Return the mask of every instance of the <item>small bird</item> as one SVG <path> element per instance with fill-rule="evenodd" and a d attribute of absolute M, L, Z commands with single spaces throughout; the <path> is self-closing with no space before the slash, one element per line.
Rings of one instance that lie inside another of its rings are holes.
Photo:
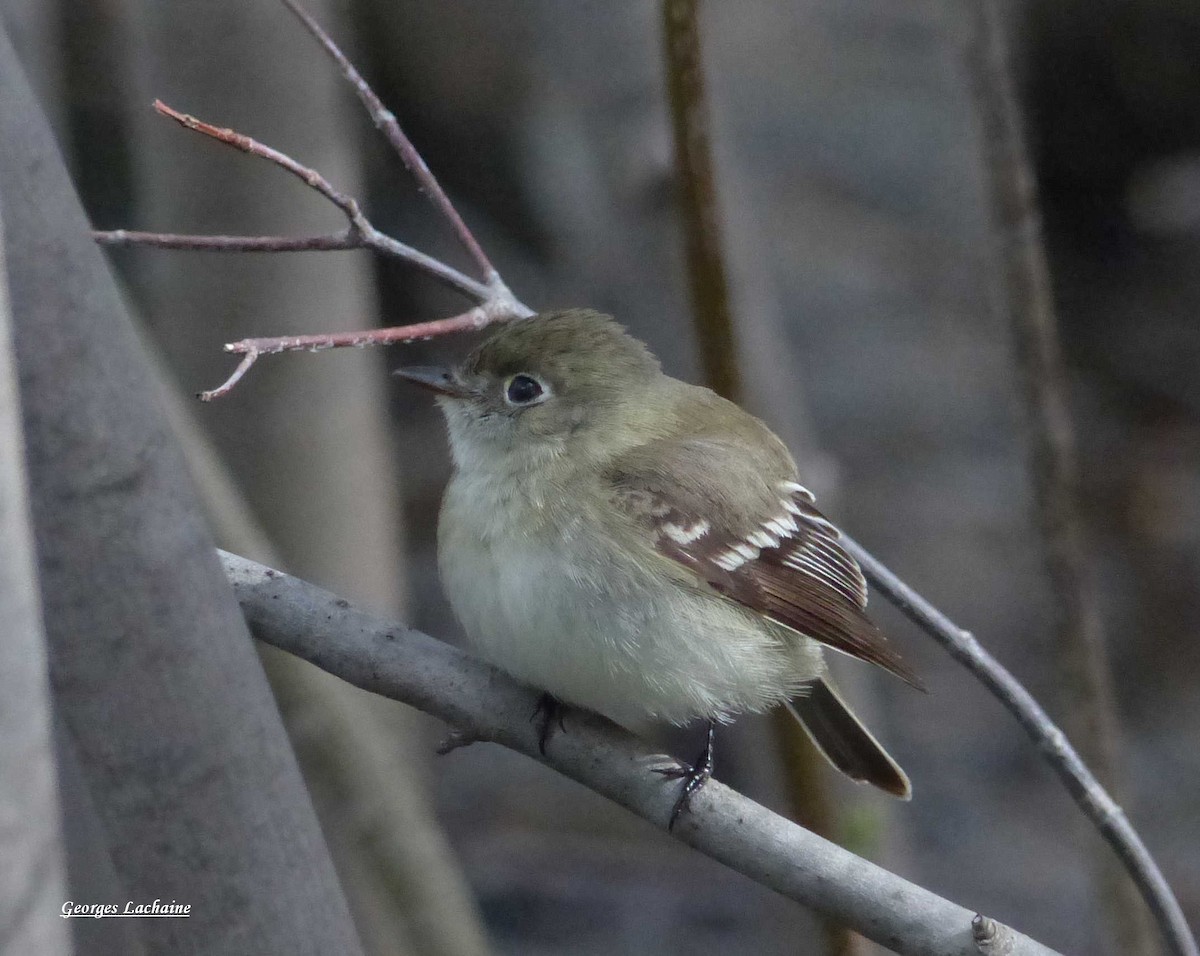
<path fill-rule="evenodd" d="M 454 469 L 439 516 L 439 570 L 451 604 L 475 650 L 503 671 L 544 691 L 543 750 L 558 703 L 588 708 L 632 729 L 656 720 L 681 725 L 701 718 L 708 722 L 707 746 L 693 767 L 663 772 L 685 780 L 669 821 L 671 826 L 711 774 L 714 727 L 738 714 L 787 705 L 831 764 L 848 776 L 906 800 L 912 795 L 908 777 L 846 705 L 827 672 L 822 645 L 875 664 L 918 687 L 920 682 L 866 615 L 867 585 L 859 567 L 839 544 L 839 532 L 815 507 L 784 444 L 761 421 L 711 391 L 667 376 L 648 348 L 609 317 L 586 309 L 540 314 L 502 327 L 455 368 L 404 367 L 396 374 L 435 392 L 447 424 Z"/>

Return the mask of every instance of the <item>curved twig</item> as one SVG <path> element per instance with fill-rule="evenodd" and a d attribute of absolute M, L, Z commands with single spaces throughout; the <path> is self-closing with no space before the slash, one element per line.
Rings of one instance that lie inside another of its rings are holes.
<path fill-rule="evenodd" d="M 1093 823 L 1120 858 L 1140 890 L 1174 952 L 1180 956 L 1197 956 L 1196 944 L 1176 898 L 1144 843 L 1121 809 L 1088 768 L 1067 739 L 1029 692 L 979 644 L 973 635 L 957 626 L 856 542 L 843 534 L 840 541 L 861 567 L 872 586 L 947 650 L 953 658 L 964 666 L 1012 713 L 1065 784 L 1083 814 Z"/>
<path fill-rule="evenodd" d="M 1117 795 L 1121 795 L 1122 763 L 1114 689 L 1081 501 L 1079 461 L 1048 259 L 1043 239 L 1037 184 L 1027 144 L 1005 23 L 1008 7 L 995 0 L 970 0 L 971 28 L 963 53 L 964 74 L 978 120 L 981 158 L 991 205 L 993 265 L 998 307 L 1010 327 L 1028 427 L 1029 463 L 1036 519 L 1041 534 L 1046 575 L 1056 617 L 1058 692 L 1066 726 L 1099 781 Z M 1157 951 L 1153 931 L 1135 888 L 1111 856 L 1095 846 L 1094 880 L 1116 948 L 1126 956 L 1150 956 Z"/>

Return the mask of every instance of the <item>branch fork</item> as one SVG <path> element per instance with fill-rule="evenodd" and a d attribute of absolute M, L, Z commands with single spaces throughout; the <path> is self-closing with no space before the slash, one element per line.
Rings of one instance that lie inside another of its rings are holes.
<path fill-rule="evenodd" d="M 355 198 L 340 191 L 321 173 L 286 154 L 233 129 L 212 124 L 156 100 L 154 110 L 188 130 L 200 133 L 232 148 L 273 163 L 325 198 L 347 218 L 347 228 L 337 233 L 296 237 L 272 236 L 191 235 L 123 230 L 93 232 L 99 244 L 123 247 L 137 246 L 198 251 L 249 252 L 284 252 L 365 249 L 401 260 L 475 302 L 475 307 L 453 317 L 404 326 L 347 333 L 327 333 L 298 336 L 250 338 L 226 344 L 225 351 L 244 356 L 228 379 L 216 388 L 197 393 L 202 401 L 211 401 L 229 394 L 261 356 L 291 351 L 309 351 L 402 343 L 481 329 L 491 324 L 531 316 L 534 311 L 515 297 L 397 121 L 321 26 L 293 0 L 282 0 L 339 66 L 344 77 L 351 83 L 374 122 L 395 149 L 423 192 L 448 224 L 482 276 L 479 280 L 382 232 L 371 223 Z"/>

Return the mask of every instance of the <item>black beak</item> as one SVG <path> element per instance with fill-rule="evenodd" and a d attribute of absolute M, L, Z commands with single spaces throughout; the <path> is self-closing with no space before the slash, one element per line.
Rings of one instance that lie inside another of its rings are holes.
<path fill-rule="evenodd" d="M 472 395 L 472 390 L 462 383 L 450 368 L 433 366 L 411 366 L 397 369 L 394 374 L 421 387 L 437 393 L 453 397 L 464 398 Z"/>

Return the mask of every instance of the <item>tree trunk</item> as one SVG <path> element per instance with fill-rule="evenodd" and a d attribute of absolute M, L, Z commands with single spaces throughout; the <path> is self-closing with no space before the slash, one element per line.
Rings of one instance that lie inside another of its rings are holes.
<path fill-rule="evenodd" d="M 148 919 L 138 926 L 149 951 L 179 953 L 360 952 L 349 915 L 275 707 L 238 609 L 222 577 L 177 446 L 159 409 L 127 318 L 20 70 L 7 37 L 0 40 L 0 187 L 7 225 L 9 278 L 52 687 L 125 892 L 135 901 L 174 900 L 192 906 L 190 919 Z"/>

